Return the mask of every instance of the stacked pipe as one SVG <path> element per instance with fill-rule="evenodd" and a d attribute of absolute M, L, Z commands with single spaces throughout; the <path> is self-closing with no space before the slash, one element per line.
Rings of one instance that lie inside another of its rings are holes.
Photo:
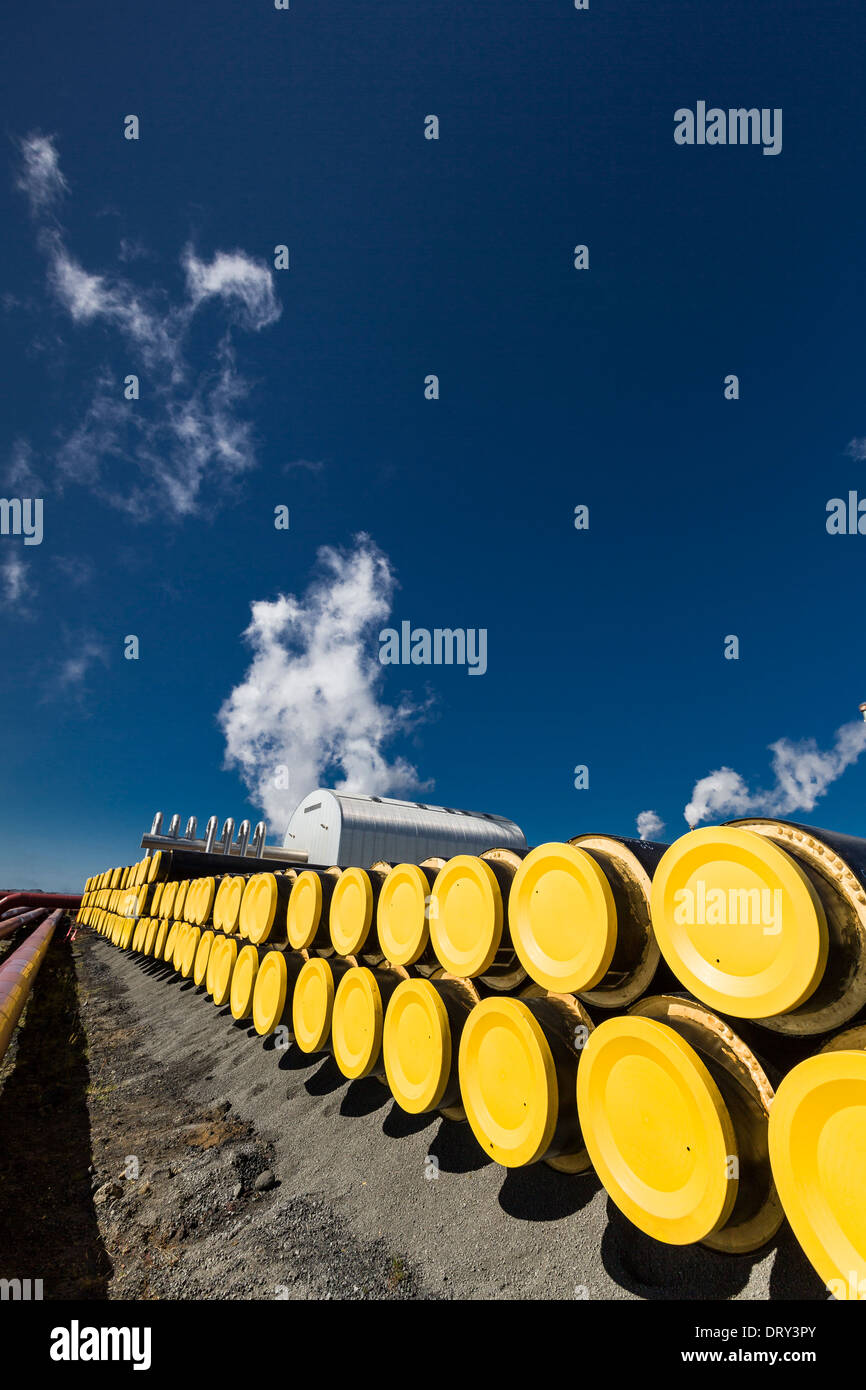
<path fill-rule="evenodd" d="M 280 1029 L 307 1054 L 330 1052 L 346 1078 L 376 1077 L 408 1113 L 436 1112 L 467 1123 L 487 1155 L 508 1168 L 543 1162 L 566 1173 L 596 1172 L 613 1200 L 637 1227 L 666 1244 L 702 1243 L 719 1252 L 746 1253 L 766 1245 L 787 1215 L 809 1258 L 839 1298 L 866 1284 L 866 1217 L 859 1176 L 866 1145 L 866 842 L 782 822 L 756 819 L 689 833 L 670 846 L 612 836 L 584 835 L 521 852 L 493 848 L 482 855 L 345 869 L 333 867 L 236 872 L 238 866 L 175 863 L 108 871 L 87 881 L 79 918 L 122 947 L 162 961 L 264 1037 Z"/>
<path fill-rule="evenodd" d="M 58 908 L 28 935 L 26 940 L 0 962 L 0 1061 L 4 1056 L 56 928 L 64 914 L 62 908 Z"/>

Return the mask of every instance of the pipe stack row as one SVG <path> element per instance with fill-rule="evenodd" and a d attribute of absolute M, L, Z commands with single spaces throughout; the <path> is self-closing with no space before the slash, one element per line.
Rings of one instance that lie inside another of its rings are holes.
<path fill-rule="evenodd" d="M 346 1078 L 377 1077 L 408 1113 L 438 1112 L 468 1124 L 487 1155 L 508 1168 L 543 1162 L 569 1175 L 595 1171 L 617 1207 L 640 1229 L 666 1244 L 702 1243 L 719 1252 L 743 1255 L 769 1243 L 786 1214 L 808 1258 L 837 1299 L 866 1292 L 866 841 L 775 820 L 754 819 L 689 832 L 671 845 L 588 834 L 521 852 L 504 849 L 412 863 L 212 875 L 199 855 L 194 879 L 175 877 L 190 867 L 153 858 L 88 879 L 78 919 L 142 958 L 159 959 L 264 1037 L 279 1030 L 309 1055 L 329 1051 Z"/>

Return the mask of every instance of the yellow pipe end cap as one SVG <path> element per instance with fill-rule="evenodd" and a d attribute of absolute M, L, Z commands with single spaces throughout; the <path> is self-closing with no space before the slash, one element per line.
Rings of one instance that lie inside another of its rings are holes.
<path fill-rule="evenodd" d="M 214 931 L 209 930 L 202 932 L 196 951 L 193 972 L 193 979 L 196 986 L 200 986 L 205 979 L 210 953 L 214 938 Z"/>
<path fill-rule="evenodd" d="M 245 1019 L 251 1014 L 255 986 L 259 963 L 256 945 L 248 945 L 243 947 L 238 955 L 232 975 L 230 993 L 230 1007 L 232 1015 L 238 1021 Z"/>
<path fill-rule="evenodd" d="M 375 976 L 368 968 L 355 966 L 346 971 L 340 983 L 333 1003 L 332 1034 L 334 1057 L 341 1072 L 350 1079 L 358 1079 L 370 1075 L 381 1053 L 383 1030 L 383 1007 L 381 995 Z"/>
<path fill-rule="evenodd" d="M 404 966 L 414 964 L 422 955 L 429 939 L 428 912 L 427 906 L 430 889 L 427 877 L 418 865 L 405 863 L 397 865 L 389 872 L 381 889 L 377 912 L 377 924 L 380 946 L 387 960 L 394 964 Z"/>
<path fill-rule="evenodd" d="M 178 921 L 177 925 L 177 929 L 171 954 L 171 963 L 175 970 L 179 970 L 185 941 L 186 925 L 183 921 Z"/>
<path fill-rule="evenodd" d="M 327 960 L 317 957 L 306 962 L 297 976 L 292 1004 L 293 1030 L 298 1047 L 307 1054 L 322 1051 L 331 1030 L 335 990 L 332 970 Z"/>
<path fill-rule="evenodd" d="M 464 1110 L 477 1140 L 494 1161 L 506 1167 L 522 1167 L 539 1160 L 550 1146 L 558 1119 L 559 1096 L 554 1060 L 546 1035 L 528 1007 L 519 1000 L 508 998 L 488 998 L 474 1007 L 464 1026 L 459 1049 L 459 1077 Z"/>
<path fill-rule="evenodd" d="M 726 1224 L 738 1192 L 738 1149 L 733 1123 L 716 1084 L 697 1052 L 668 1025 L 640 1017 L 626 1016 L 607 1020 L 592 1032 L 581 1055 L 577 1081 L 578 1109 L 582 1132 L 591 1161 L 610 1197 L 636 1227 L 665 1244 L 684 1245 L 702 1240 Z"/>
<path fill-rule="evenodd" d="M 790 855 L 756 832 L 732 827 L 712 827 L 692 831 L 675 842 L 662 857 L 652 882 L 651 911 L 654 931 L 664 957 L 684 986 L 713 1010 L 736 1017 L 762 1019 L 788 1013 L 809 998 L 822 978 L 828 955 L 828 931 L 823 907 L 807 875 Z"/>
<path fill-rule="evenodd" d="M 287 933 L 290 944 L 297 950 L 306 949 L 313 943 L 321 916 L 323 898 L 321 881 L 318 875 L 311 871 L 305 870 L 299 874 L 292 888 L 287 911 Z"/>
<path fill-rule="evenodd" d="M 329 920 L 331 940 L 335 950 L 341 956 L 354 955 L 366 942 L 372 922 L 373 912 L 373 887 L 368 873 L 361 868 L 353 867 L 343 871 L 333 891 Z"/>
<path fill-rule="evenodd" d="M 269 872 L 253 876 L 246 885 L 241 904 L 239 923 L 240 934 L 255 944 L 268 940 L 274 922 L 278 899 L 278 890 L 275 876 Z"/>
<path fill-rule="evenodd" d="M 866 1052 L 845 1050 L 821 1053 L 800 1063 L 782 1080 L 770 1109 L 769 1146 L 772 1171 L 783 1209 L 806 1255 L 833 1296 L 840 1301 L 866 1299 L 866 1206 L 863 1195 L 863 1175 L 866 1170 Z"/>
<path fill-rule="evenodd" d="M 594 989 L 608 971 L 617 942 L 617 913 L 612 891 L 603 870 L 587 851 L 564 843 L 546 843 L 529 852 L 516 872 L 510 893 L 508 913 L 512 939 L 519 958 L 530 977 L 547 990 L 564 993 Z"/>
<path fill-rule="evenodd" d="M 199 943 L 201 935 L 200 929 L 196 926 L 190 926 L 185 936 L 180 966 L 182 976 L 189 979 L 193 973 Z"/>
<path fill-rule="evenodd" d="M 242 902 L 247 883 L 242 876 L 233 876 L 222 881 L 218 890 L 214 906 L 214 924 L 227 934 L 237 932 Z"/>
<path fill-rule="evenodd" d="M 288 975 L 285 957 L 281 951 L 272 950 L 267 953 L 260 965 L 255 984 L 252 1009 L 253 1021 L 257 1034 L 264 1037 L 270 1034 L 278 1027 L 284 1012 L 288 986 Z"/>
<path fill-rule="evenodd" d="M 183 919 L 189 923 L 194 923 L 197 919 L 197 910 L 196 906 L 200 893 L 200 881 L 192 882 L 186 893 L 183 903 Z"/>
<path fill-rule="evenodd" d="M 231 980 L 238 954 L 237 941 L 231 937 L 227 937 L 222 941 L 219 951 L 213 951 L 215 956 L 212 980 L 213 984 L 212 993 L 213 1003 L 221 1008 L 229 1001 Z"/>
<path fill-rule="evenodd" d="M 500 944 L 503 926 L 503 907 L 501 891 L 493 870 L 485 860 L 469 855 L 458 855 L 449 860 L 436 876 L 430 900 L 430 936 L 436 956 L 446 971 L 459 977 L 474 977 L 482 974 L 490 968 Z"/>
<path fill-rule="evenodd" d="M 197 881 L 198 885 L 194 902 L 194 912 L 191 916 L 191 920 L 198 926 L 204 926 L 211 915 L 215 897 L 216 887 L 215 877 L 209 876 Z"/>
<path fill-rule="evenodd" d="M 221 880 L 219 886 L 216 891 L 213 908 L 213 917 L 214 927 L 218 930 L 224 930 L 224 907 L 231 880 L 229 876 L 224 876 Z"/>
<path fill-rule="evenodd" d="M 164 945 L 164 959 L 167 963 L 171 964 L 173 960 L 173 954 L 178 932 L 180 928 L 180 923 L 176 921 L 171 921 Z"/>
<path fill-rule="evenodd" d="M 452 1044 L 448 1015 L 440 994 L 428 979 L 408 979 L 399 984 L 390 999 L 384 1020 L 382 1050 L 387 1079 L 394 1098 L 403 1110 L 411 1114 L 427 1113 L 438 1107 L 447 1087 L 451 1068 Z"/>

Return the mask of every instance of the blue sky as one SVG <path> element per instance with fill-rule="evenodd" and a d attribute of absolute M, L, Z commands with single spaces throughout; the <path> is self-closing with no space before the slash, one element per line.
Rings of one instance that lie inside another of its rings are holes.
<path fill-rule="evenodd" d="M 273 819 L 320 780 L 399 794 L 417 778 L 427 800 L 514 816 L 532 843 L 594 830 L 633 834 L 638 813 L 652 808 L 675 837 L 698 780 L 728 767 L 739 803 L 866 835 L 866 766 L 857 729 L 826 755 L 866 694 L 861 618 L 866 536 L 827 534 L 827 500 L 866 488 L 866 411 L 862 375 L 865 98 L 861 67 L 866 22 L 857 4 L 601 2 L 579 13 L 569 0 L 293 3 L 81 4 L 13 5 L 5 22 L 1 191 L 4 496 L 44 498 L 42 545 L 0 535 L 4 820 L 0 884 L 71 888 L 96 867 L 132 860 L 153 811 Z M 476 678 L 459 666 L 380 666 L 378 631 L 406 619 L 414 626 L 487 629 L 488 671 Z M 783 109 L 783 150 L 676 145 L 673 113 L 697 104 Z M 140 376 L 140 400 L 123 401 L 125 377 Z M 589 246 L 589 270 L 573 269 L 574 245 Z M 269 792 L 281 766 L 290 766 L 289 791 Z M 740 660 L 724 660 L 726 635 L 740 637 Z M 589 530 L 574 530 L 576 505 L 590 507 Z M 291 268 L 274 269 L 274 246 L 286 244 Z M 724 400 L 727 374 L 738 374 L 740 399 Z M 126 115 L 139 116 L 139 140 L 124 139 Z M 423 138 L 427 115 L 439 116 L 439 140 Z M 139 660 L 123 658 L 128 634 L 140 638 Z M 589 766 L 589 789 L 574 789 L 576 765 Z M 439 376 L 439 400 L 423 395 L 428 374 Z M 278 505 L 290 511 L 288 530 L 273 527 Z"/>

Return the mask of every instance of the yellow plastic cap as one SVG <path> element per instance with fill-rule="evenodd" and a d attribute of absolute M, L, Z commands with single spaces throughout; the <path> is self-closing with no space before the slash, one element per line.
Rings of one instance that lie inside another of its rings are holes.
<path fill-rule="evenodd" d="M 370 931 L 373 915 L 373 887 L 368 873 L 361 868 L 353 867 L 344 870 L 337 882 L 332 895 L 329 921 L 331 940 L 336 952 L 343 956 L 353 955 L 365 944 Z"/>
<path fill-rule="evenodd" d="M 179 958 L 179 952 L 182 941 L 182 935 L 185 924 L 178 919 L 174 924 L 172 933 L 170 933 L 166 948 L 167 954 L 167 959 L 172 966 L 176 969 Z"/>
<path fill-rule="evenodd" d="M 214 931 L 208 930 L 201 933 L 196 951 L 193 972 L 193 979 L 196 986 L 200 986 L 205 979 L 210 953 L 214 938 Z"/>
<path fill-rule="evenodd" d="M 184 880 L 179 883 L 175 897 L 174 904 L 174 910 L 175 916 L 179 919 L 185 919 L 185 905 L 187 896 L 191 886 L 191 880 Z"/>
<path fill-rule="evenodd" d="M 382 1049 L 388 1083 L 396 1101 L 407 1113 L 418 1114 L 436 1109 L 441 1102 L 449 1080 L 452 1056 L 452 1041 L 448 1015 L 440 994 L 428 979 L 408 979 L 397 986 L 389 1002 L 384 1021 Z"/>
<path fill-rule="evenodd" d="M 254 1026 L 259 1036 L 266 1036 L 273 1032 L 280 1023 L 284 1012 L 287 994 L 288 978 L 287 965 L 282 951 L 272 950 L 267 952 L 260 964 L 255 983 L 252 1012 Z"/>
<path fill-rule="evenodd" d="M 292 1004 L 293 1030 L 298 1047 L 307 1054 L 322 1051 L 331 1030 L 334 999 L 334 983 L 332 970 L 326 959 L 315 958 L 306 962 L 299 973 L 296 981 Z"/>
<path fill-rule="evenodd" d="M 213 921 L 215 929 L 222 931 L 224 929 L 223 916 L 223 905 L 226 899 L 231 880 L 230 876 L 226 875 L 221 879 L 215 894 L 213 909 Z"/>
<path fill-rule="evenodd" d="M 206 994 L 212 995 L 214 987 L 214 972 L 225 937 L 221 934 L 215 934 L 211 945 L 206 968 L 204 984 Z"/>
<path fill-rule="evenodd" d="M 508 1168 L 525 1166 L 542 1158 L 552 1142 L 558 1116 L 559 1094 L 553 1055 L 543 1030 L 526 1004 L 515 999 L 490 997 L 474 1007 L 464 1026 L 459 1051 L 459 1074 L 462 1099 L 468 1120 L 477 1140 L 494 1161 Z"/>
<path fill-rule="evenodd" d="M 180 965 L 181 973 L 184 978 L 192 977 L 198 947 L 201 935 L 200 929 L 196 926 L 189 926 L 186 933 Z"/>
<path fill-rule="evenodd" d="M 218 1006 L 223 1006 L 229 1001 L 232 976 L 238 953 L 237 941 L 232 937 L 224 937 L 218 952 L 212 947 L 212 956 L 216 957 L 213 964 L 212 983 L 213 987 L 211 991 L 214 1004 Z"/>
<path fill-rule="evenodd" d="M 375 976 L 367 967 L 352 967 L 344 974 L 334 999 L 332 1023 L 332 1036 L 334 1057 L 342 1073 L 351 1079 L 358 1079 L 370 1074 L 380 1057 L 383 1031 L 383 1008 L 381 995 Z"/>
<path fill-rule="evenodd" d="M 377 911 L 377 926 L 380 945 L 385 958 L 394 964 L 406 966 L 415 963 L 423 954 L 429 939 L 428 909 L 427 905 L 430 888 L 428 880 L 421 868 L 413 864 L 398 864 L 389 872 L 381 889 Z"/>
<path fill-rule="evenodd" d="M 257 947 L 251 944 L 243 947 L 237 957 L 232 975 L 230 994 L 230 1007 L 232 1015 L 237 1021 L 247 1018 L 252 1013 L 253 998 L 259 962 Z"/>
<path fill-rule="evenodd" d="M 661 952 L 683 985 L 708 1006 L 721 1013 L 744 1018 L 768 1018 L 792 1011 L 813 993 L 824 972 L 829 948 L 825 912 L 807 875 L 790 855 L 756 832 L 732 827 L 714 827 L 691 831 L 673 844 L 662 857 L 653 879 L 651 901 L 652 922 Z"/>
<path fill-rule="evenodd" d="M 189 923 L 193 923 L 196 919 L 196 904 L 198 899 L 200 888 L 200 881 L 197 880 L 190 883 L 182 903 L 182 915 L 184 920 Z"/>
<path fill-rule="evenodd" d="M 781 1082 L 770 1110 L 769 1143 L 772 1171 L 784 1211 L 803 1250 L 832 1295 L 841 1301 L 866 1299 L 866 1206 L 863 1199 L 863 1176 L 866 1171 L 866 1052 L 841 1050 L 821 1053 L 798 1064 Z"/>
<path fill-rule="evenodd" d="M 287 911 L 287 933 L 290 944 L 297 950 L 305 949 L 312 944 L 317 932 L 321 916 L 323 897 L 321 881 L 316 873 L 305 870 L 299 874 L 292 888 Z"/>
<path fill-rule="evenodd" d="M 598 862 L 585 850 L 563 843 L 546 843 L 532 850 L 517 869 L 509 895 L 508 916 L 512 940 L 519 958 L 530 977 L 547 990 L 564 994 L 593 989 L 608 971 L 617 942 L 617 912 L 610 885 Z"/>
<path fill-rule="evenodd" d="M 211 915 L 216 889 L 215 877 L 209 876 L 199 880 L 195 900 L 194 916 L 190 919 L 200 926 L 204 926 L 207 922 Z"/>
<path fill-rule="evenodd" d="M 275 917 L 278 900 L 277 880 L 272 873 L 261 873 L 254 876 L 247 882 L 240 908 L 239 926 L 240 934 L 255 943 L 263 942 L 270 936 Z"/>
<path fill-rule="evenodd" d="M 737 1197 L 738 1149 L 732 1120 L 713 1078 L 695 1050 L 668 1025 L 641 1017 L 625 1016 L 607 1020 L 591 1033 L 581 1055 L 577 1084 L 579 1118 L 589 1157 L 610 1197 L 635 1226 L 661 1242 L 680 1246 L 702 1240 L 725 1225 Z"/>
<path fill-rule="evenodd" d="M 486 861 L 470 855 L 459 855 L 450 859 L 438 873 L 433 886 L 430 905 L 430 936 L 436 956 L 446 971 L 460 977 L 471 977 L 483 974 L 491 966 L 500 944 L 503 926 L 503 905 L 501 891 L 493 871 Z"/>
<path fill-rule="evenodd" d="M 247 881 L 241 876 L 232 876 L 229 880 L 222 907 L 222 930 L 227 934 L 232 934 L 237 931 L 243 897 Z"/>

